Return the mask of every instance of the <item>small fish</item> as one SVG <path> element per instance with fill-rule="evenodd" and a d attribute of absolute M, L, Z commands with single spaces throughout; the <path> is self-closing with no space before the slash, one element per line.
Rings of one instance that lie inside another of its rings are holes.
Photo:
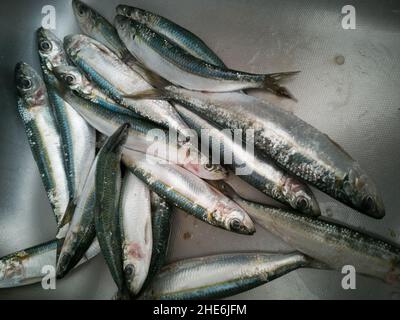
<path fill-rule="evenodd" d="M 72 3 L 73 12 L 81 30 L 87 35 L 101 42 L 105 45 L 110 49 L 114 51 L 121 59 L 130 59 L 130 53 L 120 39 L 117 32 L 112 24 L 95 10 L 84 3 L 77 0 L 73 0 Z"/>
<path fill-rule="evenodd" d="M 154 192 L 151 192 L 150 195 L 151 200 L 152 222 L 152 232 L 153 242 L 152 255 L 148 273 L 145 283 L 143 285 L 142 290 L 147 287 L 148 284 L 150 284 L 155 275 L 159 272 L 162 266 L 164 266 L 168 250 L 168 244 L 170 235 L 172 212 L 172 208 L 164 199 L 159 196 Z"/>
<path fill-rule="evenodd" d="M 125 166 L 135 174 L 139 178 L 147 184 L 151 190 L 164 198 L 170 203 L 180 208 L 193 215 L 197 218 L 212 225 L 228 230 L 239 233 L 252 235 L 255 231 L 254 225 L 246 213 L 232 201 L 210 186 L 203 180 L 184 169 L 171 163 L 159 163 L 160 159 L 141 153 L 131 150 L 125 150 L 122 156 L 122 160 Z"/>
<path fill-rule="evenodd" d="M 295 178 L 289 175 L 280 168 L 266 159 L 265 159 L 254 153 L 254 148 L 248 150 L 247 146 L 243 146 L 234 139 L 231 132 L 222 131 L 212 124 L 186 108 L 176 103 L 175 107 L 188 125 L 195 129 L 198 135 L 209 140 L 208 144 L 211 150 L 219 150 L 221 159 L 223 164 L 236 172 L 244 180 L 265 194 L 282 203 L 288 205 L 302 213 L 315 216 L 320 215 L 320 211 L 319 206 L 312 192 L 307 185 Z M 249 139 L 248 143 L 254 142 Z"/>
<path fill-rule="evenodd" d="M 340 270 L 346 265 L 353 265 L 357 273 L 380 279 L 391 284 L 400 284 L 400 248 L 388 242 L 352 229 L 343 225 L 297 214 L 289 210 L 280 209 L 245 200 L 236 195 L 230 187 L 220 183 L 220 188 L 236 202 L 261 226 L 282 239 L 295 249 L 325 264 L 330 268 Z"/>
<path fill-rule="evenodd" d="M 55 270 L 58 253 L 63 243 L 63 239 L 56 239 L 22 250 L 16 252 L 0 258 L 0 288 L 8 288 L 22 286 L 41 282 L 46 274 L 43 273 L 43 267 L 52 266 Z M 98 254 L 100 251 L 97 241 L 92 243 L 89 249 L 76 266 L 76 267 L 86 262 Z"/>
<path fill-rule="evenodd" d="M 147 186 L 131 172 L 127 170 L 124 175 L 120 204 L 120 215 L 122 235 L 123 267 L 127 286 L 132 296 L 136 296 L 140 291 L 147 276 L 152 255 L 152 224 L 151 211 L 150 192 Z"/>
<path fill-rule="evenodd" d="M 53 68 L 62 65 L 68 65 L 67 57 L 63 49 L 62 42 L 49 30 L 40 27 L 37 31 L 37 39 L 40 62 L 46 85 L 49 98 L 57 124 L 62 143 L 62 148 L 64 159 L 64 166 L 66 170 L 70 195 L 76 203 L 78 197 L 82 190 L 91 165 L 95 156 L 95 131 L 74 109 L 70 104 L 60 97 L 56 90 L 57 80 L 52 72 Z"/>
<path fill-rule="evenodd" d="M 280 254 L 275 254 L 260 252 L 252 252 L 248 253 L 234 253 L 222 254 L 183 260 L 173 263 L 164 267 L 154 279 L 148 288 L 142 294 L 141 299 L 174 300 L 211 299 L 228 297 L 254 288 L 271 281 L 299 268 L 315 267 L 313 260 L 300 253 Z"/>
<path fill-rule="evenodd" d="M 117 15 L 115 19 L 115 25 L 121 39 L 132 54 L 149 69 L 176 85 L 189 89 L 199 91 L 220 92 L 235 91 L 244 89 L 259 88 L 270 91 L 278 95 L 295 99 L 292 95 L 286 88 L 279 85 L 280 80 L 287 78 L 299 72 L 298 71 L 266 74 L 254 74 L 220 67 L 206 62 L 193 56 L 172 42 L 140 23 L 120 15 Z"/>
<path fill-rule="evenodd" d="M 153 31 L 163 36 L 186 51 L 193 56 L 206 62 L 223 68 L 227 68 L 223 62 L 204 42 L 204 41 L 188 30 L 166 18 L 148 11 L 135 7 L 124 5 L 118 5 L 116 9 L 117 14 L 127 17 L 145 25 Z"/>
<path fill-rule="evenodd" d="M 108 96 L 120 104 L 128 108 L 145 119 L 149 120 L 167 128 L 172 129 L 186 137 L 189 128 L 179 116 L 175 109 L 167 101 L 157 100 L 143 100 L 139 102 L 132 99 L 124 98 L 125 95 L 138 93 L 153 88 L 140 75 L 129 67 L 112 52 L 99 42 L 82 35 L 65 36 L 64 45 L 70 58 L 85 74 L 92 81 Z"/>
<path fill-rule="evenodd" d="M 227 93 L 203 93 L 170 86 L 161 90 L 157 89 L 137 95 L 135 99 L 162 97 L 181 104 L 197 114 L 223 128 L 248 130 L 253 129 L 255 149 L 271 159 L 279 166 L 288 172 L 302 180 L 311 184 L 334 198 L 368 216 L 378 219 L 382 218 L 385 214 L 384 204 L 375 184 L 355 160 L 335 142 L 326 135 L 293 114 L 255 97 L 235 92 Z"/>
<path fill-rule="evenodd" d="M 121 295 L 125 295 L 126 289 L 125 278 L 123 269 L 121 231 L 119 213 L 119 205 L 121 186 L 121 169 L 120 165 L 122 149 L 122 145 L 127 136 L 129 124 L 120 127 L 107 141 L 99 153 L 96 166 L 95 185 L 95 228 L 100 247 L 109 269 Z"/>
<path fill-rule="evenodd" d="M 62 278 L 79 262 L 91 245 L 95 238 L 94 214 L 96 197 L 95 196 L 95 180 L 97 161 L 97 157 L 93 163 L 85 183 L 83 190 L 78 199 L 77 205 L 76 207 L 62 246 L 57 265 L 57 277 Z"/>
<path fill-rule="evenodd" d="M 145 80 L 156 80 L 160 83 L 164 81 L 157 75 L 147 69 L 133 57 L 120 39 L 116 30 L 112 24 L 95 10 L 82 2 L 77 0 L 73 0 L 72 5 L 75 17 L 81 30 L 87 35 L 96 40 L 102 43 L 111 50 L 123 61 L 131 68 L 140 74 Z"/>
<path fill-rule="evenodd" d="M 176 137 L 170 138 L 170 134 L 164 129 L 143 119 L 137 119 L 127 110 L 115 103 L 109 101 L 100 94 L 77 68 L 70 66 L 62 66 L 54 68 L 54 73 L 60 80 L 63 84 L 76 94 L 72 94 L 68 91 L 64 92 L 63 96 L 89 124 L 102 133 L 109 136 L 119 127 L 125 123 L 130 123 L 130 128 L 128 132 L 128 137 L 124 146 L 131 149 L 147 153 L 181 165 L 188 170 L 202 178 L 212 180 L 217 180 L 227 177 L 227 172 L 223 167 L 217 164 L 211 164 L 207 158 L 189 141 L 182 142 Z"/>
<path fill-rule="evenodd" d="M 62 219 L 69 204 L 70 197 L 69 193 L 67 176 L 64 166 L 64 160 L 62 152 L 61 140 L 51 108 L 44 82 L 32 67 L 25 63 L 21 62 L 15 66 L 15 79 L 17 91 L 17 105 L 19 114 L 24 124 L 30 147 L 34 158 L 38 167 L 41 178 L 58 225 Z"/>

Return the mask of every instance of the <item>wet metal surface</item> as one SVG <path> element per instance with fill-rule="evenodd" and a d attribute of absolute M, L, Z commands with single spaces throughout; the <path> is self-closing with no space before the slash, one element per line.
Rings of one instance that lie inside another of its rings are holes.
<path fill-rule="evenodd" d="M 376 182 L 381 191 L 386 208 L 386 217 L 379 221 L 363 216 L 318 192 L 323 215 L 383 236 L 400 244 L 400 162 L 400 3 L 393 1 L 351 1 L 356 10 L 356 30 L 342 29 L 342 7 L 348 3 L 341 1 L 202 0 L 140 0 L 86 1 L 108 18 L 113 18 L 115 6 L 120 3 L 131 4 L 160 14 L 182 25 L 201 37 L 230 67 L 251 72 L 275 72 L 289 70 L 303 71 L 286 85 L 298 99 L 297 103 L 258 93 L 254 94 L 273 100 L 330 136 L 354 157 Z M 0 123 L 0 256 L 52 239 L 55 235 L 55 223 L 20 120 L 17 116 L 13 80 L 14 65 L 21 59 L 39 69 L 34 32 L 40 25 L 42 18 L 41 10 L 44 5 L 53 5 L 56 9 L 56 34 L 61 37 L 78 31 L 69 1 L 14 0 L 9 2 L 1 1 L 0 38 L 0 89 L 2 101 Z M 399 289 L 389 287 L 378 281 L 357 275 L 356 290 L 343 290 L 341 286 L 342 275 L 338 272 L 304 269 L 289 274 L 270 283 L 236 296 L 241 299 L 331 299 L 380 298 L 399 299 Z M 169 261 L 214 253 L 247 250 L 291 250 L 283 242 L 260 228 L 253 237 L 233 234 L 207 225 L 179 211 L 175 216 L 169 255 Z M 0 289 L 0 299 L 17 298 L 95 298 L 108 299 L 115 293 L 115 287 L 100 255 L 57 283 L 56 290 L 43 290 L 39 284 L 15 289 Z"/>

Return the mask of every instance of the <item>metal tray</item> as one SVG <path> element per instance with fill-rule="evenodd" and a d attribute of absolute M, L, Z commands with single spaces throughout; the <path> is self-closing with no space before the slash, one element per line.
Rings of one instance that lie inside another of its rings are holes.
<path fill-rule="evenodd" d="M 232 68 L 253 72 L 273 72 L 298 69 L 303 71 L 287 85 L 298 99 L 297 103 L 258 93 L 262 97 L 276 101 L 280 107 L 286 108 L 327 134 L 340 144 L 354 157 L 376 182 L 382 193 L 387 213 L 385 218 L 379 221 L 363 216 L 317 191 L 323 214 L 346 223 L 375 233 L 399 243 L 400 225 L 400 166 L 399 162 L 400 130 L 400 5 L 394 1 L 351 1 L 356 10 L 356 30 L 347 30 L 342 28 L 342 7 L 347 4 L 343 1 L 211 0 L 137 0 L 91 1 L 85 1 L 109 19 L 113 19 L 115 6 L 120 3 L 131 4 L 160 14 L 173 20 L 197 34 Z M 0 256 L 52 239 L 55 235 L 56 228 L 47 199 L 20 120 L 17 116 L 14 83 L 14 65 L 22 59 L 39 69 L 34 31 L 41 25 L 43 5 L 53 5 L 56 10 L 56 34 L 61 37 L 67 34 L 79 32 L 69 1 L 14 0 L 1 2 L 0 37 L 1 98 L 0 135 Z M 270 283 L 233 297 L 240 299 L 400 299 L 400 291 L 375 280 L 357 275 L 356 290 L 344 290 L 341 285 L 343 275 L 338 272 L 303 269 L 291 273 Z M 170 244 L 169 261 L 214 253 L 247 250 L 291 250 L 281 241 L 259 227 L 253 237 L 237 235 L 211 227 L 182 212 L 176 212 Z M 0 290 L 0 299 L 109 299 L 116 290 L 102 256 L 99 256 L 58 282 L 55 290 L 43 290 L 40 284 L 17 288 Z"/>

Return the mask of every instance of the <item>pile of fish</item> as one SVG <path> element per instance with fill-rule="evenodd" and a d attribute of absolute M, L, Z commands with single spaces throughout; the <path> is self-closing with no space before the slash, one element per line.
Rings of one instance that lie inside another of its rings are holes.
<path fill-rule="evenodd" d="M 83 34 L 67 35 L 62 42 L 50 30 L 38 28 L 37 43 L 43 78 L 27 63 L 18 62 L 15 72 L 19 114 L 58 226 L 56 239 L 0 258 L 0 288 L 25 285 L 41 281 L 43 265 L 54 265 L 59 279 L 101 252 L 118 289 L 115 299 L 190 299 L 226 297 L 251 289 L 299 268 L 319 268 L 339 270 L 345 265 L 353 265 L 358 273 L 392 283 L 400 283 L 400 249 L 393 244 L 320 217 L 320 208 L 308 184 L 363 214 L 379 219 L 385 214 L 382 200 L 374 184 L 356 161 L 326 135 L 282 108 L 248 94 L 245 90 L 259 88 L 288 99 L 296 99 L 280 82 L 298 72 L 254 74 L 229 69 L 204 42 L 191 32 L 163 17 L 141 9 L 119 4 L 114 26 L 97 12 L 80 1 L 72 0 L 73 11 Z M 255 232 L 255 223 L 281 238 L 294 249 L 293 253 L 241 252 L 188 259 L 165 265 L 172 215 L 174 206 L 211 225 L 248 236 Z M 248 201 L 229 182 L 228 177 L 236 174 L 248 184 L 282 204 L 280 208 Z M 210 157 L 209 150 L 219 150 L 217 163 Z M 242 133 L 238 140 L 231 137 L 237 131 Z M 210 134 L 206 138 L 202 134 L 204 129 Z"/>

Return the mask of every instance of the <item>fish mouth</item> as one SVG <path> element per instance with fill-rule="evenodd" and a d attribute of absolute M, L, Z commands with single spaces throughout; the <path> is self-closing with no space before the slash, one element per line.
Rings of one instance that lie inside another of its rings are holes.
<path fill-rule="evenodd" d="M 380 195 L 376 186 L 373 182 L 358 166 L 354 166 L 345 176 L 343 180 L 343 190 L 345 194 L 346 202 L 352 207 L 362 213 L 376 219 L 382 219 L 385 215 L 385 210 L 382 198 Z"/>

